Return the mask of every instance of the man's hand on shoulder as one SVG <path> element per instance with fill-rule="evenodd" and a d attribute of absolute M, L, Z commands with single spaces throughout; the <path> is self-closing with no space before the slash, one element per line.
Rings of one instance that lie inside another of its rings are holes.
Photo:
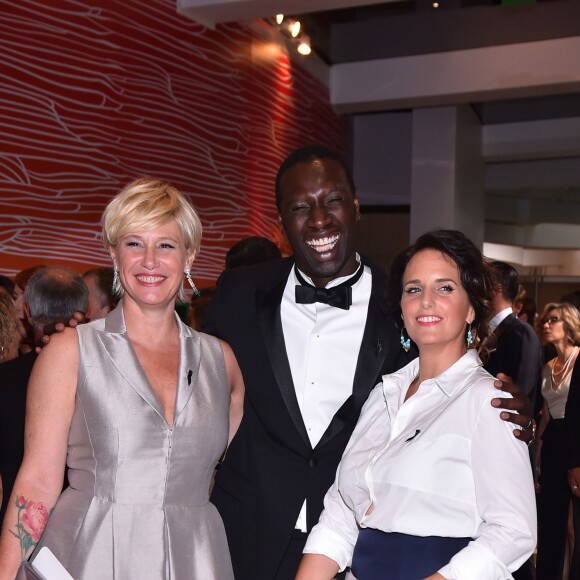
<path fill-rule="evenodd" d="M 535 428 L 535 424 L 532 418 L 532 408 L 531 403 L 527 396 L 512 382 L 511 378 L 500 372 L 494 384 L 499 389 L 512 395 L 512 398 L 498 398 L 492 399 L 491 404 L 495 407 L 502 409 L 500 415 L 501 419 L 511 422 L 521 427 L 512 431 L 515 437 L 529 444 L 533 439 Z"/>
<path fill-rule="evenodd" d="M 51 322 L 43 327 L 44 334 L 37 342 L 35 350 L 39 354 L 43 347 L 50 343 L 50 336 L 56 332 L 63 332 L 66 327 L 74 328 L 79 324 L 87 323 L 86 315 L 82 312 L 77 311 L 73 314 L 71 319 L 65 322 Z"/>
<path fill-rule="evenodd" d="M 573 467 L 568 472 L 568 482 L 572 493 L 576 498 L 580 497 L 580 467 Z"/>

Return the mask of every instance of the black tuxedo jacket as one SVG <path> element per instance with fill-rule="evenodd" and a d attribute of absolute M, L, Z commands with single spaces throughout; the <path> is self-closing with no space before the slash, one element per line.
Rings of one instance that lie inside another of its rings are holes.
<path fill-rule="evenodd" d="M 494 331 L 495 341 L 495 347 L 492 351 L 489 359 L 483 367 L 494 376 L 501 372 L 511 377 L 515 383 L 530 399 L 533 403 L 540 384 L 541 377 L 542 357 L 541 343 L 531 325 L 521 321 L 512 313 L 507 316 Z"/>
<path fill-rule="evenodd" d="M 283 336 L 280 309 L 281 298 L 294 260 L 287 259 L 226 271 L 218 283 L 218 291 L 208 313 L 204 330 L 225 340 L 231 345 L 242 370 L 246 391 L 243 420 L 218 470 L 211 500 L 218 508 L 226 528 L 236 579 L 272 580 L 290 540 L 303 502 L 307 500 L 308 531 L 316 524 L 323 507 L 323 498 L 334 479 L 337 466 L 367 397 L 382 375 L 396 370 L 409 361 L 398 343 L 398 335 L 385 307 L 385 277 L 373 269 L 373 283 L 366 324 L 355 374 L 352 379 L 353 392 L 336 414 L 316 447 L 311 447 L 297 402 Z"/>
<path fill-rule="evenodd" d="M 533 407 L 540 387 L 542 360 L 542 347 L 539 339 L 530 324 L 520 321 L 512 312 L 500 323 L 494 332 L 495 342 L 495 347 L 484 367 L 489 372 L 494 376 L 501 372 L 511 377 L 515 383 L 529 398 Z M 531 579 L 535 578 L 533 562 L 529 560 L 524 563 L 520 569 L 514 572 L 514 578 L 518 580 Z M 533 456 L 531 452 L 530 457 L 533 466 Z"/>

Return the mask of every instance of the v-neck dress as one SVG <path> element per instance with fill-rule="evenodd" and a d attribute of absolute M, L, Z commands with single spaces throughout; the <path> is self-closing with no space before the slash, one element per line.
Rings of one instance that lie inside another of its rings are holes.
<path fill-rule="evenodd" d="M 75 580 L 131 579 L 230 580 L 233 576 L 224 526 L 216 509 L 208 500 L 213 471 L 227 444 L 229 424 L 229 392 L 224 357 L 217 339 L 195 331 L 180 323 L 180 357 L 174 426 L 167 425 L 160 405 L 128 340 L 121 304 L 104 319 L 78 327 L 80 362 L 75 408 L 69 435 L 67 463 L 70 486 L 59 498 L 38 548 L 47 545 Z"/>

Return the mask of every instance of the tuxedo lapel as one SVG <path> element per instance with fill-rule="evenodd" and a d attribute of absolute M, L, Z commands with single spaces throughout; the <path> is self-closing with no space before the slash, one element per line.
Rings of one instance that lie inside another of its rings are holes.
<path fill-rule="evenodd" d="M 375 386 L 375 382 L 381 371 L 385 360 L 388 341 L 388 334 L 386 314 L 382 301 L 382 293 L 381 284 L 378 280 L 384 281 L 383 276 L 373 273 L 372 293 L 369 302 L 365 327 L 360 347 L 353 384 L 353 391 L 351 395 L 335 415 L 317 446 L 322 446 L 338 433 L 349 423 L 353 420 L 353 414 L 358 415 L 371 390 Z"/>
<path fill-rule="evenodd" d="M 353 392 L 357 409 L 360 409 L 368 397 L 380 374 L 384 363 L 389 342 L 388 331 L 388 319 L 383 304 L 378 302 L 375 296 L 371 296 L 367 318 L 367 322 L 364 333 L 354 378 Z"/>
<path fill-rule="evenodd" d="M 258 290 L 256 296 L 256 310 L 263 337 L 264 343 L 276 381 L 288 411 L 297 430 L 306 443 L 310 446 L 310 443 L 296 396 L 285 344 L 281 319 L 281 301 L 290 268 L 288 268 L 285 275 L 281 278 L 271 288 Z"/>

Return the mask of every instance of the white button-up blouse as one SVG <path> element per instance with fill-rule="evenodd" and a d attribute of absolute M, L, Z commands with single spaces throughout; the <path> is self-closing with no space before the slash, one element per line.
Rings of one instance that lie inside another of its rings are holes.
<path fill-rule="evenodd" d="M 359 527 L 419 536 L 469 537 L 474 539 L 438 572 L 448 579 L 498 580 L 512 578 L 510 572 L 518 568 L 533 552 L 536 542 L 536 518 L 534 488 L 527 446 L 512 435 L 513 425 L 499 419 L 499 410 L 490 405 L 491 398 L 508 396 L 493 386 L 494 379 L 483 368 L 476 352 L 472 349 L 441 375 L 423 382 L 412 397 L 404 401 L 407 389 L 418 373 L 418 359 L 396 373 L 383 376 L 383 383 L 375 387 L 366 403 L 338 468 L 335 482 L 325 497 L 325 509 L 309 537 L 304 552 L 323 554 L 335 560 L 342 570 L 350 565 Z"/>

